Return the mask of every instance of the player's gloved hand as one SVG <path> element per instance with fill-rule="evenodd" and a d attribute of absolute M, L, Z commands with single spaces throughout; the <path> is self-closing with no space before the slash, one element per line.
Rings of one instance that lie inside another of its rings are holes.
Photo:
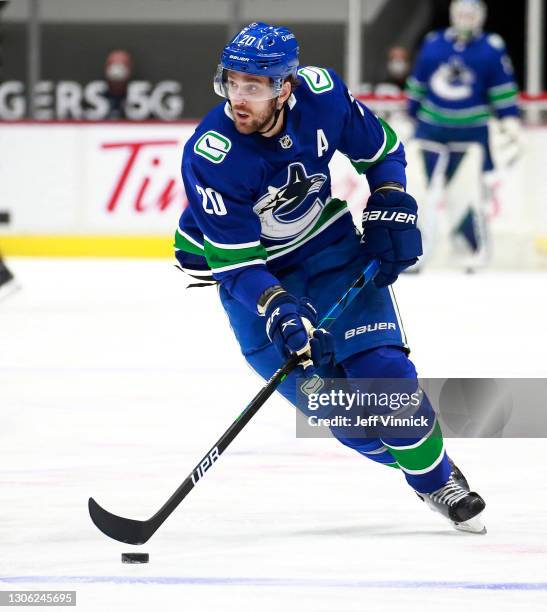
<path fill-rule="evenodd" d="M 422 253 L 421 235 L 417 225 L 417 204 L 414 198 L 400 188 L 385 186 L 381 186 L 369 198 L 362 219 L 363 234 L 361 241 L 365 253 L 371 258 L 378 258 L 380 265 L 379 271 L 374 280 L 377 287 L 384 287 L 394 282 L 402 271 L 416 263 L 418 258 Z"/>
<path fill-rule="evenodd" d="M 295 353 L 303 357 L 301 364 L 306 376 L 311 376 L 315 369 L 332 361 L 334 354 L 334 340 L 331 334 L 323 329 L 316 329 L 317 321 L 317 312 L 307 297 L 298 299 L 287 292 L 281 290 L 268 303 L 264 312 L 266 320 L 266 333 L 283 358 L 288 358 Z"/>

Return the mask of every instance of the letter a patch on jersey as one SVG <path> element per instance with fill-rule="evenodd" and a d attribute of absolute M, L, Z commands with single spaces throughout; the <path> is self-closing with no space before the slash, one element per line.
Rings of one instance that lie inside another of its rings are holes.
<path fill-rule="evenodd" d="M 231 148 L 232 144 L 230 140 L 226 137 L 217 132 L 210 130 L 201 136 L 195 144 L 194 147 L 194 152 L 212 162 L 217 164 L 222 162 Z"/>
<path fill-rule="evenodd" d="M 317 151 L 318 157 L 322 157 L 324 153 L 328 151 L 329 145 L 328 141 L 324 132 L 323 129 L 317 129 Z"/>

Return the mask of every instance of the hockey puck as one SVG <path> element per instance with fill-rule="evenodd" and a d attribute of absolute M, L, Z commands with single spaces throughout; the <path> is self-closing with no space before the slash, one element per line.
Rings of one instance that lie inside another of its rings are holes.
<path fill-rule="evenodd" d="M 121 557 L 122 563 L 135 564 L 149 563 L 149 553 L 122 553 Z"/>

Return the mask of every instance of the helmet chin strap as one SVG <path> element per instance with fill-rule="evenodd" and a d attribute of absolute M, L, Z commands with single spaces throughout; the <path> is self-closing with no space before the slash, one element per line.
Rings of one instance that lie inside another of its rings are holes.
<path fill-rule="evenodd" d="M 257 130 L 257 133 L 262 134 L 264 134 L 268 132 L 275 126 L 282 111 L 284 107 L 284 102 L 279 109 L 277 107 L 273 115 L 273 121 L 272 121 L 267 129 L 261 131 Z"/>

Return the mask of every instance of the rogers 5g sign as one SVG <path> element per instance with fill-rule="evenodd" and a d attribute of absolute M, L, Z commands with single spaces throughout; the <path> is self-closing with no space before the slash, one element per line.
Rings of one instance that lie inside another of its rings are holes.
<path fill-rule="evenodd" d="M 42 81 L 36 84 L 34 92 L 35 118 L 40 120 L 57 119 L 70 119 L 101 120 L 107 118 L 110 110 L 110 103 L 106 96 L 108 88 L 105 81 L 92 81 L 85 85 L 72 81 Z M 181 84 L 175 81 L 161 81 L 154 85 L 147 81 L 133 81 L 128 84 L 125 106 L 125 113 L 127 118 L 135 121 L 153 118 L 168 120 L 178 119 L 181 115 L 184 107 L 184 101 L 181 95 Z M 22 81 L 6 81 L 0 85 L 0 120 L 18 120 L 27 117 L 27 102 L 25 86 Z"/>

